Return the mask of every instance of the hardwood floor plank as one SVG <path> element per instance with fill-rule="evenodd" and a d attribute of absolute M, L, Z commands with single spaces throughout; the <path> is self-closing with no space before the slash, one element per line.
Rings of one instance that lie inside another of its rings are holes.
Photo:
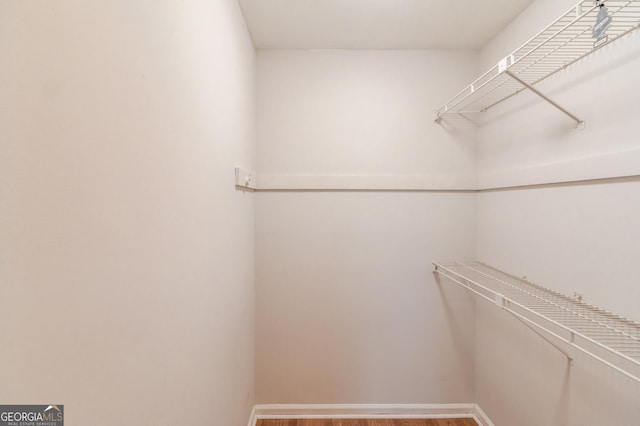
<path fill-rule="evenodd" d="M 425 419 L 393 419 L 393 426 L 427 426 L 427 420 Z"/>
<path fill-rule="evenodd" d="M 368 426 L 368 421 L 365 419 L 341 419 L 340 421 L 340 425 L 338 426 Z"/>
<path fill-rule="evenodd" d="M 336 425 L 335 420 L 329 419 L 315 419 L 311 420 L 307 420 L 308 423 L 301 425 L 297 425 L 300 426 L 334 426 Z"/>
<path fill-rule="evenodd" d="M 260 419 L 256 422 L 256 426 L 298 426 L 298 420 L 294 419 L 270 419 L 268 420 Z"/>
<path fill-rule="evenodd" d="M 371 426 L 393 426 L 392 421 L 391 419 L 370 419 L 368 425 Z"/>

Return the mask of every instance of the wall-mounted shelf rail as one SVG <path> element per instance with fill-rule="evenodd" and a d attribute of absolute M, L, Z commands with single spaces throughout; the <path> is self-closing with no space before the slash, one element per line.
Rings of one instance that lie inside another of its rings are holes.
<path fill-rule="evenodd" d="M 435 271 L 438 275 L 462 286 L 482 298 L 494 303 L 514 316 L 535 331 L 571 359 L 569 348 L 575 349 L 603 363 L 635 381 L 640 383 L 640 324 L 584 302 L 578 298 L 564 295 L 480 262 L 465 262 L 439 263 L 435 262 Z"/>
<path fill-rule="evenodd" d="M 537 84 L 604 46 L 640 27 L 640 0 L 622 1 L 611 0 L 596 2 L 592 0 L 583 0 L 533 37 L 450 99 L 436 111 L 436 122 L 440 122 L 446 115 L 484 112 L 505 100 L 525 90 L 529 90 L 548 102 L 568 116 L 578 124 L 583 123 L 580 119 L 562 107 L 535 88 Z M 611 20 L 605 36 L 598 40 L 593 37 L 592 30 L 596 24 L 600 7 L 604 2 Z"/>

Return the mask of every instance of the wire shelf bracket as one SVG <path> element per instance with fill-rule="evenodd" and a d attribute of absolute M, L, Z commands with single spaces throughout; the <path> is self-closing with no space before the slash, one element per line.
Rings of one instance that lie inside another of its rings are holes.
<path fill-rule="evenodd" d="M 469 262 L 433 263 L 435 274 L 463 287 L 479 297 L 496 305 L 509 313 L 566 356 L 569 364 L 574 364 L 570 349 L 576 350 L 602 363 L 634 381 L 640 384 L 640 323 L 625 318 L 584 302 L 580 295 L 572 297 L 565 295 L 503 271 L 482 262 Z"/>
<path fill-rule="evenodd" d="M 539 83 L 608 44 L 635 30 L 640 28 L 640 0 L 609 0 L 605 1 L 581 0 L 573 7 L 454 96 L 437 110 L 435 122 L 440 123 L 446 115 L 458 114 L 481 113 L 526 90 L 530 91 L 552 105 L 573 120 L 578 128 L 582 128 L 584 124 L 582 120 L 535 88 Z M 606 32 L 599 28 L 598 14 L 603 5 L 607 8 L 610 19 Z"/>

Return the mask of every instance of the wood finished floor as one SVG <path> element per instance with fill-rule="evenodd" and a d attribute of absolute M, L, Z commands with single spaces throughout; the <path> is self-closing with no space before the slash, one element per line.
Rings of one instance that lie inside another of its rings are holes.
<path fill-rule="evenodd" d="M 463 419 L 294 419 L 280 420 L 268 419 L 270 420 L 261 419 L 257 421 L 256 426 L 478 426 L 474 419 L 465 418 Z"/>

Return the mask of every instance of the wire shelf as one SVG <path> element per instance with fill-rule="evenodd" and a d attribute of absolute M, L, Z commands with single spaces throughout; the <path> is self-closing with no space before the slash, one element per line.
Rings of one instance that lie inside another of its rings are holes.
<path fill-rule="evenodd" d="M 582 123 L 579 119 L 537 91 L 534 87 L 539 83 L 595 51 L 640 27 L 640 0 L 620 1 L 608 0 L 605 4 L 612 19 L 606 38 L 597 42 L 591 35 L 600 8 L 593 0 L 584 0 L 579 2 L 571 9 L 454 96 L 436 111 L 436 122 L 440 122 L 445 115 L 483 112 L 525 90 L 529 89 L 551 103 L 578 123 Z"/>
<path fill-rule="evenodd" d="M 443 264 L 434 262 L 435 271 L 440 275 L 466 288 L 474 293 L 506 310 L 562 352 L 572 361 L 571 355 L 555 342 L 560 341 L 600 361 L 635 381 L 640 382 L 640 323 L 633 321 L 584 302 L 580 298 L 567 296 L 480 262 L 456 262 Z"/>

